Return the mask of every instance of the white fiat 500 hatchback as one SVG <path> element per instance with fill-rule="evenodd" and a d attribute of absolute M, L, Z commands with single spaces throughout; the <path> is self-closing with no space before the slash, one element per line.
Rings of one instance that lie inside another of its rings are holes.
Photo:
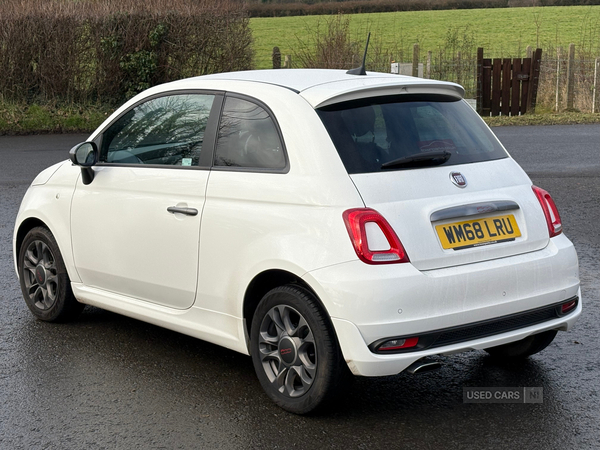
<path fill-rule="evenodd" d="M 243 72 L 197 77 L 154 87 L 131 99 L 113 114 L 85 142 L 71 149 L 70 158 L 39 173 L 23 199 L 14 233 L 15 264 L 26 303 L 36 317 L 50 322 L 74 319 L 86 303 L 193 336 L 251 356 L 258 377 L 269 398 L 288 411 L 305 414 L 332 398 L 347 375 L 381 376 L 433 368 L 439 359 L 426 357 L 482 349 L 499 358 L 523 358 L 547 347 L 558 331 L 571 329 L 582 311 L 577 257 L 572 243 L 562 234 L 560 216 L 549 193 L 535 186 L 463 98 L 464 90 L 456 84 L 378 73 L 357 75 L 335 70 L 276 70 Z"/>

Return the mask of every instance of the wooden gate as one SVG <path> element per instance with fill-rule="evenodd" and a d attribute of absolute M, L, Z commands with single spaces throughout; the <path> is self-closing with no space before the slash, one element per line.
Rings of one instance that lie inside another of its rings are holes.
<path fill-rule="evenodd" d="M 477 111 L 481 116 L 515 115 L 534 113 L 536 101 L 539 78 L 541 56 L 542 50 L 538 48 L 534 53 L 532 58 L 498 59 L 483 59 L 483 48 L 478 48 L 477 57 Z"/>

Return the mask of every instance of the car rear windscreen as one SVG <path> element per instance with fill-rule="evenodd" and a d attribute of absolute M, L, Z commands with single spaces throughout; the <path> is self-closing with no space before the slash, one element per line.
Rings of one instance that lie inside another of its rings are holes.
<path fill-rule="evenodd" d="M 494 135 L 466 102 L 449 96 L 405 94 L 391 97 L 377 97 L 335 104 L 317 110 L 349 174 L 409 169 L 442 165 L 452 165 L 486 161 L 504 158 L 508 156 Z"/>

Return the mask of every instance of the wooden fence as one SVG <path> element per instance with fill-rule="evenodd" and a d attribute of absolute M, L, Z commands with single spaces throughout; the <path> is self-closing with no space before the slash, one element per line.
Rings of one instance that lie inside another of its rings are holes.
<path fill-rule="evenodd" d="M 537 93 L 542 52 L 538 47 L 531 57 L 510 59 L 506 58 L 487 59 L 483 57 L 483 48 L 478 48 L 477 57 L 477 111 L 481 116 L 518 115 L 535 112 Z"/>

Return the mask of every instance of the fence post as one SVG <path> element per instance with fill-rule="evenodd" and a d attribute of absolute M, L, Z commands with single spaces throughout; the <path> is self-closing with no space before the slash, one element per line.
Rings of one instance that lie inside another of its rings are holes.
<path fill-rule="evenodd" d="M 528 104 L 527 111 L 532 114 L 534 114 L 536 105 L 537 97 L 537 93 L 539 82 L 539 78 L 541 63 L 542 49 L 537 48 L 533 55 L 531 67 L 531 84 L 528 95 Z"/>
<path fill-rule="evenodd" d="M 572 110 L 574 106 L 574 66 L 575 46 L 572 42 L 569 46 L 569 50 L 567 68 L 567 92 L 566 107 L 568 111 Z"/>
<path fill-rule="evenodd" d="M 418 77 L 419 54 L 419 44 L 414 44 L 413 47 L 413 51 L 412 72 L 412 76 L 414 77 Z"/>
<path fill-rule="evenodd" d="M 284 68 L 288 68 L 288 69 L 292 67 L 292 59 L 291 55 L 285 55 L 284 62 Z"/>
<path fill-rule="evenodd" d="M 462 56 L 460 51 L 457 52 L 456 71 L 456 82 L 457 84 L 462 85 L 461 80 L 462 82 L 462 73 L 461 56 Z"/>
<path fill-rule="evenodd" d="M 600 70 L 600 58 L 596 58 L 595 62 L 594 79 L 593 95 L 592 108 L 592 113 L 597 113 L 600 108 L 598 104 L 599 101 L 598 96 L 600 88 L 600 74 L 598 73 Z"/>
<path fill-rule="evenodd" d="M 483 89 L 482 85 L 483 73 L 483 48 L 479 47 L 477 50 L 476 85 L 476 109 L 477 113 L 481 115 L 483 110 Z"/>
<path fill-rule="evenodd" d="M 281 67 L 281 53 L 279 47 L 273 47 L 272 58 L 273 69 L 280 69 Z"/>
<path fill-rule="evenodd" d="M 527 46 L 526 49 L 526 57 L 528 58 L 532 58 L 532 48 L 531 46 Z"/>
<path fill-rule="evenodd" d="M 428 51 L 427 56 L 426 76 L 427 80 L 431 78 L 431 69 L 432 55 L 432 51 Z"/>
<path fill-rule="evenodd" d="M 555 111 L 558 112 L 560 107 L 560 84 L 561 64 L 561 60 L 563 52 L 563 51 L 562 47 L 558 47 L 557 50 L 557 61 L 556 84 L 556 92 L 555 107 Z"/>

